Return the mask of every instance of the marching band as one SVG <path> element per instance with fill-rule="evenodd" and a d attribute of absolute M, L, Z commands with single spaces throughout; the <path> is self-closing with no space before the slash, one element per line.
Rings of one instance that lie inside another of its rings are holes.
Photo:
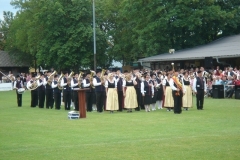
<path fill-rule="evenodd" d="M 122 74 L 120 70 L 115 71 L 97 70 L 97 72 L 90 70 L 84 73 L 83 72 L 77 73 L 72 72 L 69 74 L 65 70 L 61 75 L 57 75 L 56 71 L 52 72 L 47 72 L 46 76 L 42 73 L 39 75 L 32 74 L 31 78 L 27 83 L 24 89 L 23 81 L 19 75 L 16 77 L 16 81 L 14 83 L 14 89 L 16 89 L 18 106 L 22 106 L 22 95 L 25 89 L 31 91 L 31 107 L 35 107 L 44 108 L 44 103 L 46 108 L 46 109 L 53 108 L 57 110 L 61 109 L 61 102 L 64 102 L 64 110 L 70 110 L 72 105 L 75 111 L 79 110 L 78 106 L 79 104 L 77 89 L 80 88 L 86 88 L 86 108 L 87 112 L 91 112 L 96 109 L 100 114 L 105 110 L 110 111 L 110 113 L 114 113 L 114 111 L 123 111 L 124 108 L 129 112 L 144 110 L 147 112 L 154 111 L 158 109 L 166 108 L 168 112 L 173 110 L 176 115 L 182 113 L 182 108 L 187 111 L 193 106 L 193 94 L 196 94 L 197 100 L 197 109 L 202 111 L 203 107 L 204 98 L 207 88 L 207 80 L 209 77 L 209 73 L 205 71 L 203 67 L 195 72 L 192 72 L 181 70 L 179 72 L 174 70 L 174 64 L 172 64 L 173 70 L 161 72 L 157 70 L 153 71 L 142 71 L 135 69 L 131 72 L 125 71 Z"/>

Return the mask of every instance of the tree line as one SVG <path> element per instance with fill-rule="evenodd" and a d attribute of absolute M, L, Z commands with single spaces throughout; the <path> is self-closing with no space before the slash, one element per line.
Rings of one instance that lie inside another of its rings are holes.
<path fill-rule="evenodd" d="M 171 48 L 178 50 L 208 43 L 221 37 L 240 33 L 240 1 L 232 0 L 128 0 L 95 0 L 96 12 L 96 22 L 97 66 L 105 68 L 110 67 L 112 60 L 121 61 L 123 65 L 136 60 L 140 58 L 165 53 Z M 8 51 L 11 56 L 17 61 L 24 61 L 28 63 L 32 66 L 35 64 L 44 66 L 44 65 L 53 67 L 57 69 L 65 69 L 93 68 L 93 21 L 92 0 L 14 0 L 10 3 L 19 11 L 14 15 L 6 10 L 4 13 L 4 19 L 0 21 L 0 30 L 1 34 L 0 49 Z"/>

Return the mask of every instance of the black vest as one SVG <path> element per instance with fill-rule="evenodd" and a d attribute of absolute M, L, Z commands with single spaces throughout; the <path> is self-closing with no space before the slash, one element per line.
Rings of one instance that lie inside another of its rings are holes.
<path fill-rule="evenodd" d="M 95 91 L 98 92 L 104 92 L 105 91 L 105 87 L 102 85 L 98 85 L 100 86 L 95 86 Z M 97 82 L 98 83 L 102 82 L 101 81 L 99 77 L 95 77 L 95 78 Z"/>
<path fill-rule="evenodd" d="M 118 91 L 122 91 L 123 86 L 122 88 L 123 81 L 122 78 L 119 78 L 117 85 L 117 89 Z"/>
<path fill-rule="evenodd" d="M 21 81 L 22 80 L 18 81 L 17 79 L 16 84 L 17 89 L 18 88 L 22 88 Z"/>
<path fill-rule="evenodd" d="M 45 86 L 43 84 L 37 88 L 40 88 L 38 89 L 42 91 L 45 90 Z M 39 82 L 42 83 L 42 81 L 43 80 L 39 79 Z"/>
<path fill-rule="evenodd" d="M 143 94 L 147 95 L 150 95 L 151 97 L 152 93 L 151 88 L 149 85 L 147 81 L 142 82 L 144 83 L 144 89 L 145 93 Z M 151 81 L 148 82 L 151 83 Z"/>
<path fill-rule="evenodd" d="M 46 89 L 52 89 L 51 84 L 49 86 L 48 82 L 46 85 Z M 46 77 L 46 81 L 48 81 L 48 77 Z"/>
<path fill-rule="evenodd" d="M 78 83 L 78 81 L 74 78 L 73 80 L 74 84 Z M 79 85 L 76 86 L 72 88 L 79 88 Z"/>
<path fill-rule="evenodd" d="M 54 93 L 60 93 L 61 91 L 58 87 L 58 86 L 54 88 L 53 87 Z M 58 82 L 56 81 L 52 82 L 56 85 Z"/>
<path fill-rule="evenodd" d="M 204 89 L 204 84 L 203 77 L 201 82 L 201 79 L 198 77 L 196 77 L 196 81 L 197 79 L 196 84 L 196 89 Z"/>
<path fill-rule="evenodd" d="M 108 81 L 108 88 L 115 88 L 115 81 L 112 82 L 114 83 L 112 83 Z"/>
<path fill-rule="evenodd" d="M 66 85 L 65 87 L 64 85 L 64 91 L 71 91 L 71 87 L 68 86 L 70 85 Z M 67 83 L 67 80 L 64 76 L 63 81 L 64 79 L 64 83 Z"/>

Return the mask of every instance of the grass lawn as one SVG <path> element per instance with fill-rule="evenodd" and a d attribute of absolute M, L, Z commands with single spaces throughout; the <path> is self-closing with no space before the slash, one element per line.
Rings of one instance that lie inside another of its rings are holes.
<path fill-rule="evenodd" d="M 188 111 L 184 111 L 179 115 L 168 112 L 165 109 L 147 113 L 144 111 L 129 113 L 124 112 L 111 114 L 107 112 L 100 114 L 96 112 L 88 113 L 86 119 L 71 120 L 67 119 L 67 111 L 62 110 L 30 108 L 30 92 L 28 91 L 23 94 L 23 107 L 17 107 L 15 90 L 6 92 L 0 92 L 0 160 L 26 160 L 30 159 L 39 160 L 72 160 L 85 159 L 96 160 L 100 159 L 107 160 L 134 160 L 145 159 L 143 160 L 159 159 L 174 160 L 187 159 L 196 160 L 194 159 L 209 160 L 213 159 L 240 160 L 240 101 L 233 99 L 213 99 L 209 98 L 205 99 L 204 111 L 197 111 L 194 98 L 194 107 Z"/>

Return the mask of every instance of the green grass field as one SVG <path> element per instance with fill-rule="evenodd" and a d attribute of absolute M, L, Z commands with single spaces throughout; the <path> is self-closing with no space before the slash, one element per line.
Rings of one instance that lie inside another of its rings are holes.
<path fill-rule="evenodd" d="M 147 113 L 144 111 L 129 113 L 124 112 L 111 114 L 107 112 L 100 114 L 96 112 L 88 113 L 86 119 L 71 120 L 67 119 L 67 111 L 63 110 L 58 111 L 53 109 L 51 110 L 35 108 L 30 108 L 30 92 L 23 93 L 23 107 L 17 107 L 15 91 L 0 92 L 0 122 L 1 126 L 0 135 L 0 160 L 27 160 L 31 159 L 38 160 L 72 160 L 85 159 L 96 160 L 100 159 L 107 160 L 137 160 L 142 159 L 146 160 L 157 159 L 175 160 L 186 159 L 196 160 L 194 159 L 209 160 L 213 159 L 240 160 L 240 101 L 233 99 L 205 99 L 204 111 L 199 111 L 196 108 L 194 99 L 194 107 L 188 111 L 184 111 L 179 115 L 168 112 L 165 109 Z"/>

